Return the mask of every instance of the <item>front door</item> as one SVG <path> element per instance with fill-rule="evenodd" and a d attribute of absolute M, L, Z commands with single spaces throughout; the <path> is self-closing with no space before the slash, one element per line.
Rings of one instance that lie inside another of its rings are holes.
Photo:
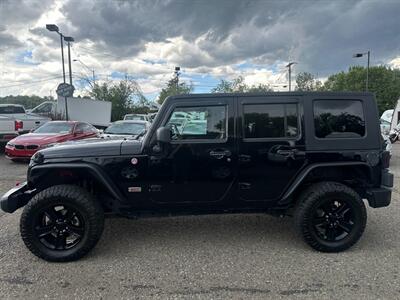
<path fill-rule="evenodd" d="M 150 200 L 158 203 L 171 204 L 194 204 L 205 203 L 219 205 L 226 199 L 236 176 L 236 155 L 234 137 L 233 98 L 218 98 L 218 101 L 210 101 L 206 99 L 198 99 L 190 98 L 190 102 L 185 103 L 184 101 L 173 104 L 160 125 L 171 128 L 171 143 L 163 146 L 162 153 L 151 153 L 149 157 L 149 192 Z"/>
<path fill-rule="evenodd" d="M 280 197 L 294 178 L 304 162 L 304 140 L 301 129 L 301 103 L 295 98 L 258 96 L 256 97 L 240 97 L 238 103 L 238 110 L 241 117 L 241 121 L 238 127 L 239 143 L 238 161 L 239 160 L 238 192 L 240 201 L 259 201 L 263 203 L 270 202 L 271 204 Z"/>

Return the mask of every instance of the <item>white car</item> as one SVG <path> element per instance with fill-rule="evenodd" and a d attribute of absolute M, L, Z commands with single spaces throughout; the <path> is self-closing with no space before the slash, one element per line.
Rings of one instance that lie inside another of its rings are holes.
<path fill-rule="evenodd" d="M 105 129 L 99 138 L 108 139 L 122 139 L 131 137 L 138 138 L 142 136 L 150 129 L 151 123 L 146 121 L 136 120 L 122 120 L 113 122 L 110 126 Z"/>
<path fill-rule="evenodd" d="M 151 122 L 151 117 L 149 115 L 145 114 L 128 114 L 124 116 L 124 120 L 134 120 Z"/>
<path fill-rule="evenodd" d="M 0 104 L 0 115 L 18 120 L 22 122 L 22 127 L 17 129 L 19 133 L 26 133 L 46 123 L 51 120 L 50 118 L 37 115 L 28 113 L 26 113 L 25 109 L 22 105 L 12 104 Z"/>

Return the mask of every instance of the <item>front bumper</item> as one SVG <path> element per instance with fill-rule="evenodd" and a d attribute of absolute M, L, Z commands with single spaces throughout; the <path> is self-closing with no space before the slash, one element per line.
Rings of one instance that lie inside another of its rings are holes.
<path fill-rule="evenodd" d="M 35 193 L 35 190 L 28 190 L 28 187 L 26 181 L 10 190 L 1 197 L 0 202 L 0 206 L 3 211 L 8 213 L 12 213 L 18 209 L 19 208 L 27 204 L 30 199 L 32 198 Z"/>
<path fill-rule="evenodd" d="M 16 149 L 13 147 L 6 145 L 5 150 L 5 154 L 8 159 L 29 159 L 33 156 L 32 155 L 36 153 L 39 149 L 31 150 L 26 149 L 20 150 Z"/>
<path fill-rule="evenodd" d="M 390 205 L 391 201 L 391 196 L 394 178 L 393 174 L 391 173 L 386 169 L 382 170 L 381 181 L 381 186 L 378 188 L 372 188 L 367 190 L 366 193 L 367 199 L 370 206 L 370 207 L 375 208 L 385 207 Z"/>

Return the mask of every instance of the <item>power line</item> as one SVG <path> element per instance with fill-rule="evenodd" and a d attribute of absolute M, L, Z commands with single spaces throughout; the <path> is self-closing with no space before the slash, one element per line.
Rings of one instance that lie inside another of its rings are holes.
<path fill-rule="evenodd" d="M 55 77 L 46 79 L 38 80 L 25 83 L 22 83 L 10 85 L 0 86 L 0 88 L 5 88 L 16 87 L 21 86 L 30 85 L 43 82 L 50 81 L 61 78 L 64 76 L 59 76 Z"/>

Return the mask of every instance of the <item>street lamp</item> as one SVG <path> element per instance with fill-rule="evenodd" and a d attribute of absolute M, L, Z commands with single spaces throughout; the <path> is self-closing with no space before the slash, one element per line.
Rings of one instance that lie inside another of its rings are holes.
<path fill-rule="evenodd" d="M 72 61 L 77 62 L 79 62 L 80 63 L 91 72 L 92 72 L 93 78 L 93 82 L 95 85 L 95 71 L 94 69 L 90 69 L 87 65 L 80 60 L 79 59 L 75 59 Z"/>
<path fill-rule="evenodd" d="M 297 62 L 290 62 L 285 66 L 288 68 L 289 84 L 289 91 L 291 91 L 291 66 L 295 64 L 297 64 Z"/>
<path fill-rule="evenodd" d="M 63 42 L 63 37 L 62 33 L 59 32 L 59 29 L 57 25 L 53 24 L 46 24 L 46 29 L 52 32 L 55 32 L 59 34 L 60 35 L 61 47 L 62 63 L 63 77 L 63 81 L 65 84 L 65 72 L 64 59 Z"/>
<path fill-rule="evenodd" d="M 64 41 L 66 41 L 68 46 L 68 53 L 69 69 L 69 74 L 70 84 L 72 87 L 72 72 L 71 61 L 70 44 L 72 42 L 74 42 L 74 39 L 71 37 L 64 36 Z"/>
<path fill-rule="evenodd" d="M 359 58 L 365 56 L 363 55 L 367 55 L 367 66 L 366 83 L 366 91 L 368 91 L 369 81 L 369 74 L 370 58 L 370 51 L 368 50 L 367 52 L 363 53 L 359 53 L 353 54 L 353 58 Z"/>

